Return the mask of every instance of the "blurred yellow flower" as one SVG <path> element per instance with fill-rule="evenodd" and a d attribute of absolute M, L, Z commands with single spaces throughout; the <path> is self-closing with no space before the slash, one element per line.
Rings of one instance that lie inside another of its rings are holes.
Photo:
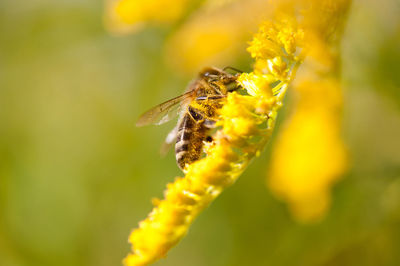
<path fill-rule="evenodd" d="M 340 85 L 337 77 L 339 64 L 339 56 L 337 52 L 337 46 L 344 21 L 344 17 L 351 1 L 323 1 L 314 4 L 316 14 L 312 17 L 313 11 L 305 11 L 304 27 L 306 32 L 300 34 L 304 49 L 308 56 L 308 60 L 303 64 L 302 75 L 299 75 L 297 85 L 293 87 L 295 95 L 294 106 L 291 117 L 285 122 L 272 152 L 270 169 L 268 173 L 268 184 L 278 197 L 288 202 L 292 213 L 297 220 L 304 222 L 308 222 L 320 220 L 328 210 L 330 203 L 330 190 L 332 186 L 343 174 L 347 167 L 347 159 L 345 146 L 341 138 L 341 119 L 342 95 Z M 291 43 L 290 38 L 282 37 Z M 292 49 L 290 44 L 288 49 Z"/>
<path fill-rule="evenodd" d="M 117 33 L 130 33 L 138 30 L 150 23 L 169 23 L 177 20 L 183 15 L 190 1 L 188 0 L 176 0 L 172 1 L 162 0 L 107 0 L 106 15 L 105 19 L 106 25 L 110 31 Z"/>
<path fill-rule="evenodd" d="M 312 221 L 321 218 L 328 209 L 330 201 L 330 188 L 345 171 L 347 164 L 346 150 L 340 136 L 341 121 L 340 117 L 341 99 L 340 85 L 334 80 L 324 80 L 317 82 L 305 82 L 298 86 L 299 98 L 291 116 L 280 133 L 272 154 L 271 168 L 268 175 L 269 186 L 278 196 L 289 203 L 291 211 L 298 220 L 305 221 Z"/>
<path fill-rule="evenodd" d="M 206 65 L 231 65 L 240 53 L 244 54 L 246 43 L 251 37 L 252 33 L 257 29 L 259 23 L 272 13 L 273 9 L 272 1 L 258 0 L 208 0 L 186 20 L 184 24 L 173 33 L 166 45 L 165 59 L 168 64 L 174 68 L 187 73 L 191 73 Z"/>

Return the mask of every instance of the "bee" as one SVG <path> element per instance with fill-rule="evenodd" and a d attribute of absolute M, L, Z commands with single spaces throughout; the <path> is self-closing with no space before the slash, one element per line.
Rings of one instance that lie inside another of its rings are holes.
<path fill-rule="evenodd" d="M 214 67 L 207 67 L 200 72 L 197 78 L 190 83 L 183 94 L 160 104 L 149 110 L 140 116 L 136 124 L 138 127 L 151 124 L 159 125 L 169 121 L 177 114 L 179 114 L 178 122 L 176 126 L 168 135 L 162 148 L 162 152 L 167 150 L 175 140 L 175 155 L 177 164 L 182 171 L 185 171 L 186 166 L 201 158 L 204 142 L 213 140 L 208 134 L 215 124 L 218 119 L 217 111 L 222 107 L 224 98 L 231 92 L 236 90 L 240 87 L 236 82 L 238 76 L 241 71 L 231 67 L 227 67 L 222 70 Z M 236 74 L 231 74 L 226 71 L 228 68 L 237 72 Z"/>

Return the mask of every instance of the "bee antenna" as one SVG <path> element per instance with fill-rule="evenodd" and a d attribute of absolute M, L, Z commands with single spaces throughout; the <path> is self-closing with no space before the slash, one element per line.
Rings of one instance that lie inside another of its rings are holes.
<path fill-rule="evenodd" d="M 225 71 L 229 69 L 235 71 L 239 73 L 243 73 L 244 72 L 236 68 L 229 66 L 227 66 L 223 68 L 223 71 Z"/>

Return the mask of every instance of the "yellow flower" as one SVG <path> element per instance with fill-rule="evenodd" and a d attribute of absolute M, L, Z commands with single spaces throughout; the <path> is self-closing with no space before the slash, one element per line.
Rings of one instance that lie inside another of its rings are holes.
<path fill-rule="evenodd" d="M 193 221 L 201 211 L 213 201 L 225 188 L 233 184 L 250 162 L 254 158 L 262 151 L 270 137 L 285 94 L 305 56 L 307 47 L 303 44 L 307 42 L 305 26 L 297 21 L 292 9 L 285 13 L 283 8 L 272 21 L 263 23 L 250 44 L 248 50 L 255 59 L 254 72 L 240 74 L 238 82 L 248 94 L 229 93 L 219 112 L 219 119 L 218 123 L 220 127 L 213 136 L 213 142 L 205 147 L 205 157 L 187 166 L 185 177 L 177 177 L 173 183 L 167 185 L 163 200 L 153 200 L 154 208 L 145 220 L 139 223 L 139 227 L 132 232 L 129 240 L 132 245 L 132 253 L 125 258 L 124 264 L 128 266 L 139 265 L 146 265 L 166 256 L 166 253 L 184 237 Z M 317 178 L 314 183 L 304 182 L 304 172 L 297 182 L 298 187 L 292 185 L 287 177 L 295 174 L 283 164 L 276 166 L 276 179 L 271 179 L 275 189 L 301 211 L 303 206 L 316 199 L 320 200 L 320 206 L 312 211 L 317 213 L 324 209 L 329 199 L 325 193 L 334 179 L 331 174 L 345 164 L 340 149 L 334 150 L 339 145 L 331 140 L 338 137 L 337 127 L 330 127 L 337 121 L 334 113 L 327 111 L 326 106 L 333 110 L 336 104 L 331 97 L 325 102 L 324 93 L 313 89 L 313 84 L 306 84 L 304 90 L 311 89 L 305 95 L 306 100 L 309 95 L 321 102 L 319 106 L 311 104 L 312 108 L 308 109 L 308 100 L 304 101 L 304 109 L 299 108 L 301 117 L 305 116 L 310 117 L 310 124 L 317 122 L 320 127 L 303 128 L 301 121 L 293 119 L 292 127 L 303 132 L 301 136 L 305 141 L 310 134 L 314 138 L 332 129 L 331 134 L 318 139 L 320 147 L 314 154 L 315 158 L 324 160 L 334 155 L 337 161 L 322 169 L 314 168 L 313 176 L 324 176 L 329 178 Z M 275 156 L 279 158 L 290 158 L 288 151 L 295 142 L 294 131 L 290 129 L 283 139 L 290 139 L 292 143 L 286 142 Z M 299 162 L 295 160 L 294 164 L 298 168 Z M 331 84 L 322 84 L 328 88 Z"/>
<path fill-rule="evenodd" d="M 283 16 L 279 14 L 274 22 L 269 21 L 265 22 L 260 26 L 259 31 L 254 37 L 248 49 L 252 57 L 257 59 L 261 58 L 266 59 L 273 59 L 279 56 L 283 56 L 287 55 L 291 56 L 295 54 L 297 47 L 299 47 L 303 41 L 304 36 L 304 32 L 302 28 L 298 28 L 297 21 L 292 17 Z"/>
<path fill-rule="evenodd" d="M 244 73 L 238 78 L 238 82 L 242 87 L 246 88 L 248 94 L 252 96 L 261 95 L 269 97 L 271 96 L 271 92 L 270 83 L 277 81 L 277 78 L 273 75 L 269 74 L 255 73 Z"/>

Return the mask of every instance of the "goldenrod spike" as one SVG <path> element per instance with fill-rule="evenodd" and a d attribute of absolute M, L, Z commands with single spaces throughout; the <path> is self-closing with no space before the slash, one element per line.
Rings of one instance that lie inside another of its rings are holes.
<path fill-rule="evenodd" d="M 273 130 L 278 111 L 281 107 L 284 96 L 308 50 L 307 41 L 307 24 L 302 24 L 292 12 L 288 12 L 282 17 L 280 12 L 272 21 L 263 23 L 250 44 L 248 50 L 255 59 L 254 71 L 250 73 L 242 73 L 238 79 L 238 83 L 247 91 L 249 95 L 240 95 L 235 92 L 229 93 L 219 113 L 220 119 L 217 124 L 221 127 L 213 136 L 213 144 L 206 146 L 206 156 L 188 166 L 185 177 L 179 177 L 172 183 L 167 185 L 163 200 L 159 201 L 145 220 L 139 223 L 139 227 L 131 233 L 129 240 L 132 245 L 132 254 L 128 255 L 124 261 L 125 266 L 146 265 L 166 256 L 167 252 L 184 237 L 193 221 L 202 210 L 206 207 L 227 187 L 233 184 L 251 161 L 255 157 L 262 151 L 269 139 Z"/>

